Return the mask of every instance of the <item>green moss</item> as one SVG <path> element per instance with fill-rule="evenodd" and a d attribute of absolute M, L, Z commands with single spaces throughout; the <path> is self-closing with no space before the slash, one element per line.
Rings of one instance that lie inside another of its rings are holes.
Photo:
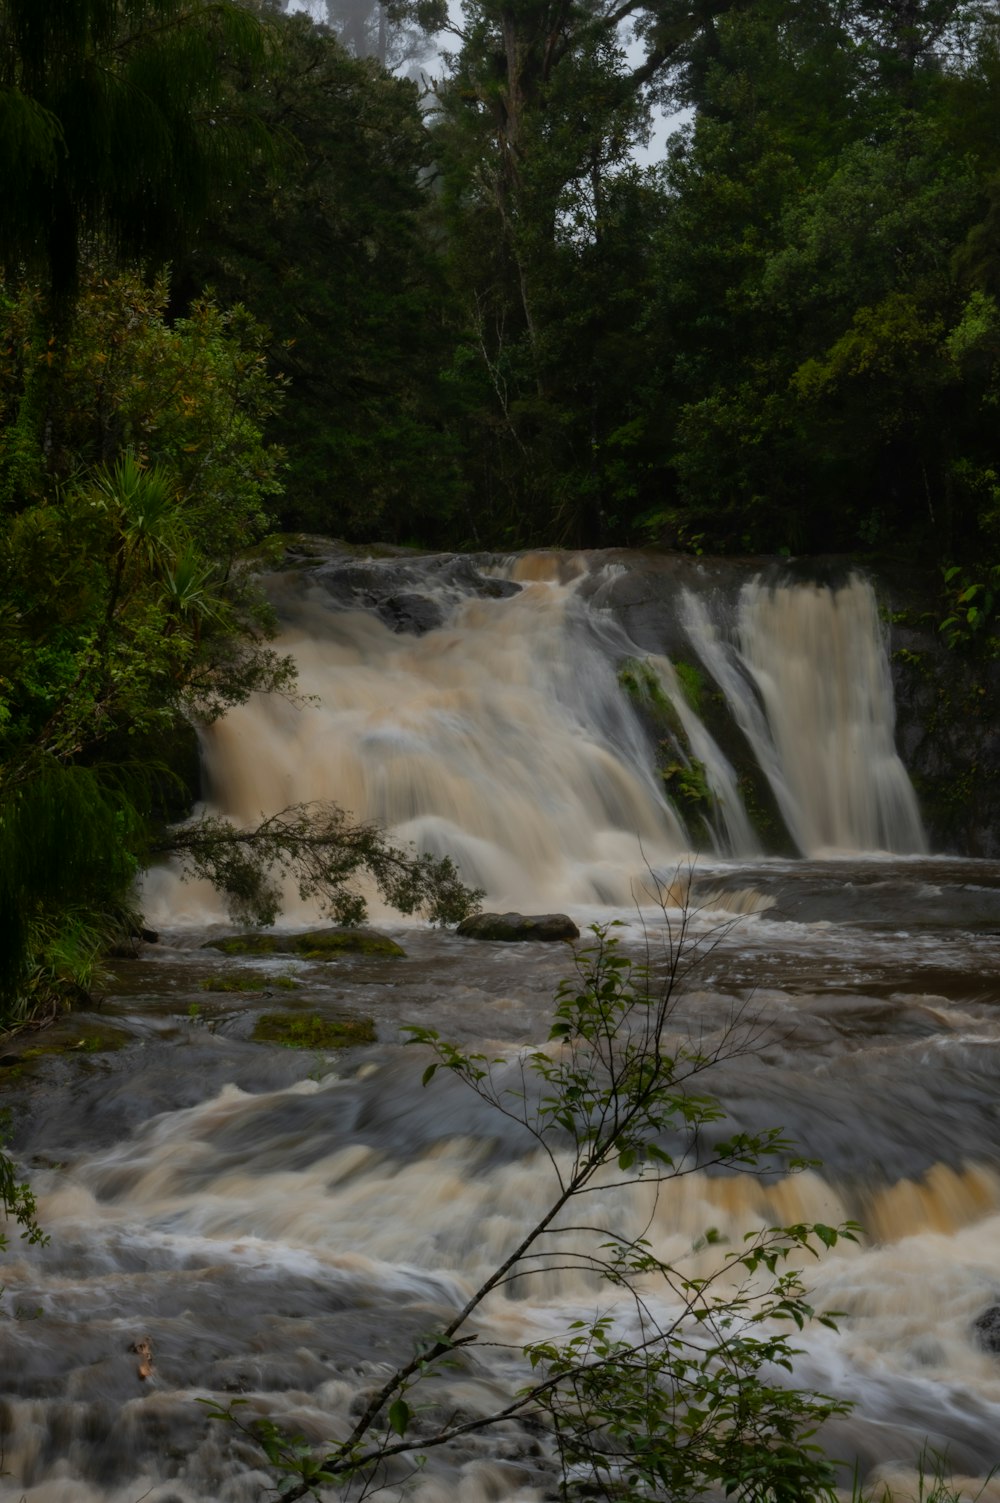
<path fill-rule="evenodd" d="M 356 954 L 404 957 L 406 953 L 402 947 L 390 938 L 370 930 L 356 929 L 329 929 L 309 932 L 296 936 L 290 937 L 288 947 L 290 951 L 307 959 L 322 960 L 334 958 L 338 955 L 352 953 Z"/>
<path fill-rule="evenodd" d="M 252 1035 L 253 1041 L 275 1043 L 291 1048 L 314 1050 L 346 1048 L 376 1042 L 376 1033 L 373 1019 L 360 1017 L 327 1018 L 317 1013 L 284 1012 L 263 1014 L 256 1020 Z"/>
<path fill-rule="evenodd" d="M 60 1036 L 46 1035 L 44 1039 L 21 1051 L 20 1057 L 24 1062 L 47 1057 L 79 1053 L 88 1054 L 114 1052 L 124 1048 L 129 1041 L 129 1035 L 125 1032 L 112 1029 L 87 1029 Z"/>
<path fill-rule="evenodd" d="M 695 758 L 688 763 L 674 761 L 660 767 L 660 775 L 665 787 L 672 798 L 692 807 L 696 807 L 705 812 L 710 810 L 714 802 L 713 796 L 708 784 L 704 764 Z"/>
<path fill-rule="evenodd" d="M 617 676 L 620 685 L 655 732 L 669 732 L 683 749 L 687 750 L 687 738 L 678 715 L 652 666 L 645 659 L 625 658 L 619 665 Z"/>
<path fill-rule="evenodd" d="M 672 707 L 655 672 L 646 659 L 625 658 L 619 666 L 618 673 L 618 682 L 633 699 L 651 704 L 661 711 L 670 711 Z"/>
<path fill-rule="evenodd" d="M 251 932 L 208 942 L 205 946 L 228 955 L 268 956 L 278 954 L 294 954 L 310 960 L 327 960 L 346 954 L 381 955 L 403 957 L 406 953 L 396 942 L 372 930 L 341 928 L 329 928 L 293 934 Z"/>
<path fill-rule="evenodd" d="M 292 990 L 300 984 L 290 976 L 269 976 L 244 972 L 235 972 L 203 979 L 200 984 L 202 990 L 215 993 L 243 993 L 269 991 L 277 989 Z"/>
<path fill-rule="evenodd" d="M 696 665 L 679 659 L 673 665 L 681 688 L 688 703 L 700 717 L 703 712 L 703 704 L 706 691 L 705 677 Z"/>
<path fill-rule="evenodd" d="M 220 951 L 227 955 L 269 956 L 275 953 L 277 946 L 277 937 L 270 933 L 250 933 L 208 942 L 204 947 Z"/>

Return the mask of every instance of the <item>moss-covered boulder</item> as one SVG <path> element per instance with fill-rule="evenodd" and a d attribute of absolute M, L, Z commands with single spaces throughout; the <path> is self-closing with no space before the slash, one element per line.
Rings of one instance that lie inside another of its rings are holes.
<path fill-rule="evenodd" d="M 71 1017 L 40 1033 L 29 1032 L 19 1036 L 14 1054 L 18 1063 L 29 1063 L 34 1060 L 63 1055 L 78 1054 L 88 1055 L 113 1052 L 123 1049 L 131 1040 L 131 1036 L 126 1030 L 117 1028 L 112 1024 L 73 1026 L 75 1020 Z"/>
<path fill-rule="evenodd" d="M 204 978 L 200 984 L 202 990 L 213 993 L 252 993 L 269 992 L 273 990 L 295 990 L 299 984 L 294 978 L 282 975 L 273 976 L 245 970 Z"/>
<path fill-rule="evenodd" d="M 259 931 L 231 936 L 207 942 L 204 947 L 220 951 L 229 956 L 264 956 L 290 954 L 309 960 L 330 960 L 349 954 L 404 957 L 406 952 L 392 939 L 373 930 L 357 928 L 324 928 L 291 934 Z"/>
<path fill-rule="evenodd" d="M 373 1018 L 345 1015 L 331 1018 L 315 1012 L 289 1012 L 264 1013 L 257 1019 L 251 1036 L 254 1041 L 279 1044 L 286 1047 L 310 1050 L 342 1049 L 377 1042 Z"/>

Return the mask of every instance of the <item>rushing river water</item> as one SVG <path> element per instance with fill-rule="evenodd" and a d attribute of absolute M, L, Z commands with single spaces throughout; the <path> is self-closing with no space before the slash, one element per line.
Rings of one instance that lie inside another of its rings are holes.
<path fill-rule="evenodd" d="M 711 941 L 678 995 L 670 1027 L 712 1046 L 738 1015 L 753 1028 L 754 1048 L 720 1064 L 709 1084 L 739 1127 L 781 1126 L 822 1166 L 785 1179 L 692 1175 L 660 1196 L 651 1229 L 659 1251 L 683 1260 L 709 1225 L 732 1238 L 775 1221 L 857 1219 L 866 1231 L 858 1245 L 841 1244 L 808 1273 L 815 1304 L 841 1313 L 836 1332 L 815 1324 L 802 1334 L 795 1379 L 855 1403 L 822 1437 L 845 1471 L 911 1491 L 921 1453 L 935 1450 L 954 1476 L 984 1479 L 1000 1457 L 1000 1362 L 977 1320 L 1000 1302 L 1000 982 L 1000 865 L 925 855 L 913 796 L 894 752 L 885 650 L 868 586 L 750 588 L 728 605 L 710 592 L 675 591 L 689 648 L 763 769 L 800 858 L 763 858 L 731 750 L 680 690 L 677 650 L 656 652 L 607 600 L 623 569 L 594 574 L 527 559 L 464 580 L 427 574 L 360 603 L 311 578 L 275 585 L 308 701 L 248 706 L 206 741 L 207 788 L 218 807 L 244 819 L 304 797 L 331 798 L 430 850 L 449 850 L 496 907 L 563 908 L 585 924 L 622 916 L 622 946 L 636 954 L 662 943 L 665 915 L 648 902 L 653 876 L 691 885 L 692 933 Z M 20 1153 L 38 1193 L 49 1246 L 7 1251 L 0 1302 L 0 1497 L 40 1503 L 246 1503 L 269 1495 L 259 1449 L 232 1427 L 209 1419 L 200 1398 L 235 1398 L 315 1439 L 343 1434 L 352 1403 L 494 1267 L 552 1198 L 549 1171 L 515 1128 L 447 1078 L 421 1087 L 422 1057 L 402 1042 L 408 1023 L 502 1054 L 545 1038 L 555 989 L 573 960 L 565 946 L 479 943 L 375 914 L 407 955 L 229 960 L 201 944 L 226 928 L 214 897 L 165 871 L 149 879 L 146 905 L 162 941 L 119 963 L 102 1008 L 59 1025 L 67 1050 L 6 1067 Z M 521 1343 L 594 1313 L 602 1291 L 580 1273 L 514 1285 L 478 1326 L 495 1346 L 430 1392 L 439 1412 L 483 1413 L 519 1383 Z M 404 1483 L 425 1503 L 545 1498 L 554 1482 L 545 1447 L 513 1425 L 465 1442 Z M 649 662 L 716 797 L 709 846 L 693 856 L 685 810 L 665 802 L 644 724 L 619 686 L 615 664 L 641 656 Z M 257 1014 L 278 1007 L 371 1017 L 378 1042 L 341 1052 L 291 1051 L 250 1038 Z M 202 982 L 240 969 L 264 979 L 265 993 L 211 993 Z M 637 1228 L 650 1209 L 608 1190 L 599 1214 Z M 286 925 L 311 918 L 290 900 Z"/>

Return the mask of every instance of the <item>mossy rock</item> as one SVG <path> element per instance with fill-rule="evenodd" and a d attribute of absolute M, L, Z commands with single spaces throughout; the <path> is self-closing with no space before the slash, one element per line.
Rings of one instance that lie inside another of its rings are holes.
<path fill-rule="evenodd" d="M 19 1052 L 21 1061 L 27 1063 L 33 1060 L 62 1055 L 108 1053 L 123 1049 L 130 1040 L 130 1036 L 126 1031 L 108 1027 L 68 1031 L 61 1031 L 44 1035 Z"/>
<path fill-rule="evenodd" d="M 291 976 L 271 976 L 247 972 L 236 972 L 204 978 L 200 984 L 202 990 L 214 993 L 252 993 L 276 990 L 294 990 L 300 984 Z"/>
<path fill-rule="evenodd" d="M 405 957 L 406 952 L 400 945 L 388 937 L 373 930 L 336 928 L 311 931 L 287 938 L 290 952 L 312 960 L 332 959 L 342 954 L 380 955 L 398 957 Z"/>
<path fill-rule="evenodd" d="M 356 954 L 404 957 L 406 952 L 395 941 L 371 929 L 327 928 L 290 934 L 257 931 L 207 942 L 203 947 L 217 950 L 227 955 L 267 956 L 281 954 L 293 954 L 309 960 L 330 960 L 346 954 Z"/>
<path fill-rule="evenodd" d="M 285 1047 L 309 1050 L 340 1049 L 377 1042 L 373 1018 L 343 1016 L 331 1019 L 318 1013 L 290 1012 L 264 1013 L 257 1019 L 251 1036 L 254 1041 L 279 1044 Z"/>
<path fill-rule="evenodd" d="M 279 937 L 269 932 L 254 932 L 206 942 L 202 947 L 219 951 L 229 956 L 269 956 L 276 953 Z"/>

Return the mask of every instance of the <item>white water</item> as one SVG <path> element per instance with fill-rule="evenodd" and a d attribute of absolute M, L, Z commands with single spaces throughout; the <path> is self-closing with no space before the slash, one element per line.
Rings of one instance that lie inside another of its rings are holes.
<path fill-rule="evenodd" d="M 844 852 L 924 852 L 926 848 L 916 798 L 893 742 L 895 718 L 886 647 L 871 584 L 856 575 L 840 589 L 808 585 L 767 586 L 758 579 L 747 583 L 740 592 L 735 633 L 728 634 L 714 625 L 705 601 L 687 592 L 684 613 L 694 649 L 719 683 L 764 772 L 801 853 L 814 856 Z"/>
<path fill-rule="evenodd" d="M 679 821 L 657 787 L 647 744 L 616 678 L 613 661 L 571 587 L 538 581 L 511 599 L 459 603 L 445 627 L 420 638 L 394 634 L 374 616 L 336 610 L 315 595 L 280 645 L 295 657 L 304 706 L 261 699 L 233 713 L 205 736 L 207 778 L 225 812 L 248 823 L 285 805 L 315 799 L 331 799 L 363 822 L 374 821 L 425 851 L 453 856 L 469 884 L 486 888 L 491 901 L 510 907 L 566 903 L 633 904 L 633 889 L 646 877 L 646 863 L 674 862 L 689 846 Z"/>

